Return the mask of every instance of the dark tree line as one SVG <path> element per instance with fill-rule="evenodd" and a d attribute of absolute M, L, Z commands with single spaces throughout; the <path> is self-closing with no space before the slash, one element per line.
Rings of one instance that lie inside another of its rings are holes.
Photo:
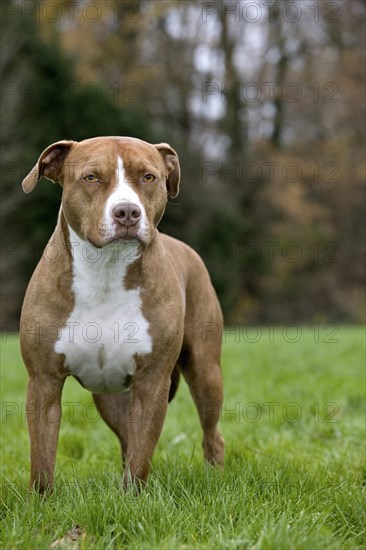
<path fill-rule="evenodd" d="M 79 139 L 99 135 L 130 135 L 153 141 L 168 141 L 180 154 L 183 178 L 181 195 L 170 203 L 160 229 L 182 239 L 198 250 L 206 261 L 223 306 L 227 323 L 257 321 L 326 320 L 357 322 L 364 320 L 364 148 L 365 142 L 364 65 L 364 1 L 312 3 L 278 1 L 259 5 L 258 14 L 245 10 L 245 3 L 239 2 L 239 13 L 232 13 L 232 2 L 204 2 L 138 1 L 131 3 L 100 3 L 100 13 L 82 10 L 88 3 L 75 3 L 72 18 L 60 0 L 58 13 L 42 10 L 48 1 L 32 2 L 39 16 L 22 14 L 22 2 L 13 1 L 13 12 L 2 18 L 2 198 L 1 202 L 3 246 L 1 269 L 3 282 L 2 321 L 16 323 L 25 286 L 55 223 L 62 189 L 43 180 L 30 197 L 22 194 L 20 182 L 46 145 L 61 138 Z"/>

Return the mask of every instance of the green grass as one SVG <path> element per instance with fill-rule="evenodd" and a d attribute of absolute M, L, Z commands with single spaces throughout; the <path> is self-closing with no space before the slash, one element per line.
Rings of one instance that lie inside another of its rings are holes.
<path fill-rule="evenodd" d="M 19 354 L 17 337 L 8 337 L 2 351 L 2 548 L 47 548 L 58 539 L 62 541 L 55 548 L 146 548 L 293 549 L 353 549 L 365 547 L 365 495 L 366 473 L 363 448 L 365 435 L 364 362 L 364 328 L 343 328 L 329 341 L 330 329 L 320 331 L 319 336 L 309 327 L 303 327 L 301 337 L 294 343 L 295 335 L 276 330 L 273 338 L 269 338 L 269 329 L 263 328 L 261 338 L 255 343 L 255 330 L 236 342 L 234 335 L 228 334 L 223 353 L 223 368 L 225 384 L 225 403 L 222 415 L 222 429 L 226 442 L 226 463 L 224 471 L 203 465 L 201 447 L 201 434 L 195 410 L 184 381 L 169 409 L 164 429 L 154 456 L 152 470 L 147 490 L 138 497 L 120 489 L 120 452 L 117 440 L 96 414 L 90 395 L 71 378 L 67 381 L 63 396 L 63 417 L 57 459 L 57 486 L 51 495 L 40 497 L 28 490 L 29 446 L 24 413 L 24 405 L 27 375 Z"/>

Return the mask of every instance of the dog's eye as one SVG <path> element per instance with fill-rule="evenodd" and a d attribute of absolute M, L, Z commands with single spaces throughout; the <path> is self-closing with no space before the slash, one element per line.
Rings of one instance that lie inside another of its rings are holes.
<path fill-rule="evenodd" d="M 156 179 L 154 175 L 152 174 L 147 174 L 143 177 L 143 181 L 146 183 L 151 183 Z"/>
<path fill-rule="evenodd" d="M 84 177 L 84 181 L 86 181 L 88 183 L 95 183 L 99 181 L 97 177 L 93 175 L 86 175 L 88 176 Z"/>

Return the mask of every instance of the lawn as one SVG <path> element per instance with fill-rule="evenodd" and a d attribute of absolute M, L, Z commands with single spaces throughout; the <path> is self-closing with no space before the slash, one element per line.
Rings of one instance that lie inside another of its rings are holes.
<path fill-rule="evenodd" d="M 225 398 L 221 428 L 226 441 L 226 462 L 224 470 L 202 465 L 201 434 L 195 410 L 184 381 L 170 406 L 162 435 L 155 453 L 147 490 L 138 497 L 120 489 L 120 453 L 117 439 L 98 417 L 89 393 L 71 378 L 67 381 L 63 396 L 63 417 L 57 459 L 57 481 L 53 494 L 41 497 L 28 490 L 29 447 L 24 408 L 27 375 L 21 360 L 16 336 L 3 336 L 1 370 L 2 427 L 1 456 L 2 478 L 2 548 L 61 548 L 106 549 L 110 548 L 219 549 L 336 549 L 365 548 L 365 495 L 366 473 L 364 460 L 365 414 L 364 327 L 318 328 L 314 325 L 284 330 L 278 327 L 274 332 L 268 327 L 227 334 L 223 352 Z"/>

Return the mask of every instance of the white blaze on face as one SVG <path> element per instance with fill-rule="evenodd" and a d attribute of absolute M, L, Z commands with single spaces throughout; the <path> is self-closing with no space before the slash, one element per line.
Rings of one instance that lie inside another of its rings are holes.
<path fill-rule="evenodd" d="M 118 156 L 116 171 L 116 187 L 107 200 L 104 211 L 104 225 L 107 231 L 108 237 L 113 237 L 115 233 L 118 224 L 113 217 L 112 211 L 119 203 L 128 203 L 137 205 L 141 211 L 140 227 L 138 233 L 142 238 L 147 237 L 149 229 L 147 217 L 145 209 L 138 195 L 127 180 L 125 172 L 122 158 Z"/>

